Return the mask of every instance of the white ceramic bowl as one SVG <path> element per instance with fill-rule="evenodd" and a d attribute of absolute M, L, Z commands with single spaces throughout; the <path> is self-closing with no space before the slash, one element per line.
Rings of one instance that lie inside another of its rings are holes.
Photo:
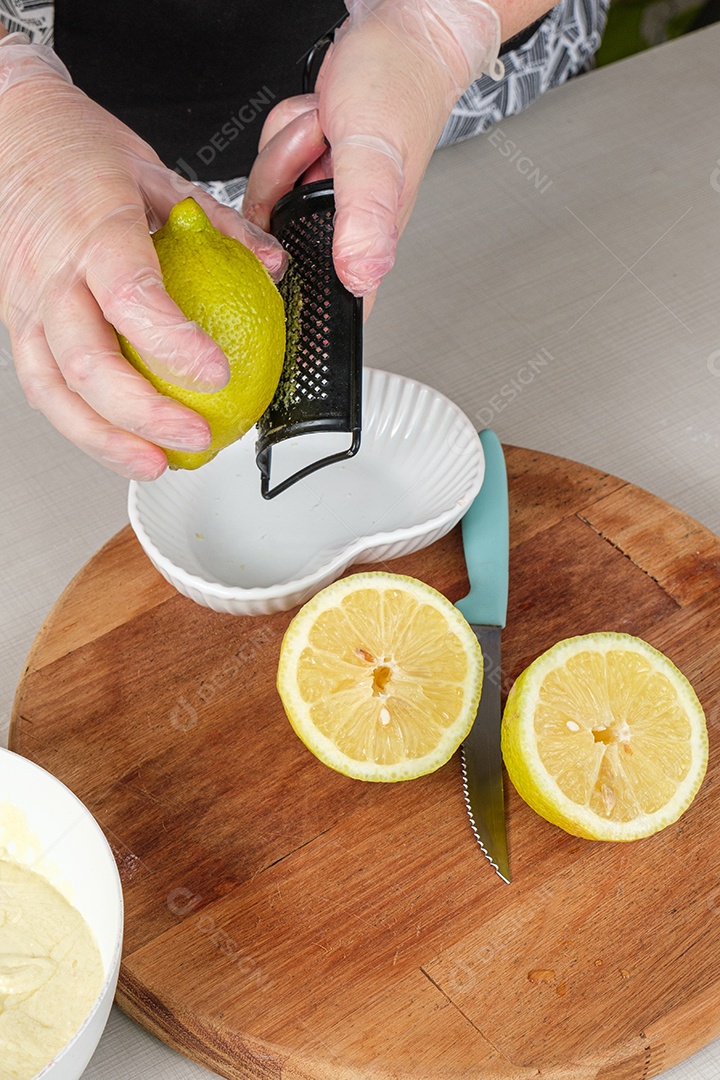
<path fill-rule="evenodd" d="M 212 462 L 196 471 L 168 471 L 153 483 L 130 482 L 129 518 L 141 545 L 159 572 L 185 596 L 218 611 L 241 615 L 263 614 L 286 609 L 303 602 L 355 563 L 389 560 L 429 545 L 454 527 L 479 491 L 484 476 L 484 456 L 478 434 L 467 416 L 442 394 L 414 380 L 368 368 L 364 372 L 362 444 L 355 458 L 320 469 L 269 501 L 260 495 L 260 475 L 255 462 L 253 432 L 220 453 Z M 318 436 L 305 435 L 278 445 L 273 451 L 272 484 L 318 455 Z M 346 446 L 350 437 L 324 436 L 323 454 Z"/>
<path fill-rule="evenodd" d="M 74 1036 L 47 1066 L 37 1076 L 35 1080 L 79 1080 L 95 1050 L 104 1029 L 114 997 L 120 965 L 123 931 L 123 900 L 120 879 L 112 852 L 100 828 L 88 810 L 67 787 L 49 773 L 27 759 L 0 747 L 0 848 L 8 852 L 4 855 L 44 876 L 75 906 L 93 931 L 100 951 L 104 970 L 104 982 L 91 1010 Z M 19 811 L 24 827 L 17 828 L 14 811 Z"/>

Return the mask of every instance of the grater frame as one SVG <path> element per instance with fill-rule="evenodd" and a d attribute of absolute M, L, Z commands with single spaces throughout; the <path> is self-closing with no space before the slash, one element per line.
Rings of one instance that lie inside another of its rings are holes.
<path fill-rule="evenodd" d="M 269 500 L 318 469 L 354 456 L 360 448 L 362 419 L 362 348 L 363 300 L 352 295 L 338 279 L 332 259 L 333 222 L 335 207 L 332 178 L 296 187 L 280 199 L 273 210 L 270 229 L 289 254 L 291 264 L 280 286 L 286 304 L 287 344 L 283 374 L 272 402 L 257 424 L 256 460 L 261 476 L 261 495 Z M 271 484 L 272 448 L 280 442 L 303 434 L 343 432 L 351 436 L 347 449 L 321 456 L 275 484 Z"/>

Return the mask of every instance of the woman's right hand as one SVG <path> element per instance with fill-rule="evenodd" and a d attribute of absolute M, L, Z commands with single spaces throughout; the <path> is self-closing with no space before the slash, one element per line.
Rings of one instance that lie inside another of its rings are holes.
<path fill-rule="evenodd" d="M 355 296 L 371 297 L 393 265 L 399 237 L 411 214 L 425 170 L 449 115 L 462 93 L 485 71 L 497 80 L 504 70 L 497 58 L 504 28 L 497 10 L 482 0 L 345 0 L 350 16 L 337 31 L 318 75 L 316 94 L 280 101 L 268 115 L 245 194 L 245 214 L 258 225 L 267 228 L 274 202 L 298 181 L 333 176 L 335 200 L 333 255 L 338 277 Z M 509 0 L 503 6 L 511 9 L 508 25 L 523 11 L 551 5 L 552 0 Z"/>
<path fill-rule="evenodd" d="M 121 355 L 113 326 L 133 344 L 153 371 L 180 386 L 212 393 L 226 384 L 230 372 L 223 351 L 194 323 L 188 321 L 165 291 L 150 232 L 165 221 L 172 206 L 190 194 L 202 206 L 215 226 L 253 249 L 277 281 L 286 261 L 280 244 L 246 220 L 164 166 L 153 150 L 128 128 L 73 86 L 57 55 L 45 46 L 30 45 L 23 35 L 13 34 L 0 41 L 0 317 L 8 328 L 18 377 L 30 404 L 41 411 L 59 431 L 87 453 L 123 476 L 144 480 L 158 477 L 168 463 L 160 446 L 199 451 L 207 447 L 210 436 L 206 422 L 188 408 L 159 394 Z"/>

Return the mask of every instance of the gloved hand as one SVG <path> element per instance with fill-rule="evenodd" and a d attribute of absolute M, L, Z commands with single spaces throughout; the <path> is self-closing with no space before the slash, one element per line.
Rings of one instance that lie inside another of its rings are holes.
<path fill-rule="evenodd" d="M 183 387 L 208 391 L 220 389 L 230 376 L 224 352 L 194 323 L 188 322 L 165 291 L 149 230 L 161 226 L 173 205 L 189 195 L 196 199 L 216 227 L 251 247 L 277 279 L 284 269 L 285 257 L 279 243 L 164 166 L 149 145 L 71 84 L 69 74 L 51 48 L 30 44 L 23 34 L 12 34 L 0 40 L 0 318 L 8 326 L 18 377 L 30 404 L 41 410 L 57 429 L 89 454 L 124 476 L 150 480 L 161 473 L 168 463 L 159 445 L 198 451 L 209 445 L 209 425 L 194 412 L 158 393 L 122 356 L 112 326 L 128 338 L 155 372 Z"/>
<path fill-rule="evenodd" d="M 333 174 L 336 204 L 334 259 L 339 277 L 355 295 L 371 295 L 393 265 L 398 238 L 411 213 L 422 177 L 449 114 L 461 94 L 485 71 L 497 80 L 503 73 L 497 57 L 501 42 L 500 20 L 495 10 L 480 0 L 346 0 L 350 17 L 337 33 L 319 74 L 316 93 L 280 102 L 268 116 L 245 196 L 244 214 L 262 228 L 268 228 L 271 206 L 301 177 L 306 181 Z"/>

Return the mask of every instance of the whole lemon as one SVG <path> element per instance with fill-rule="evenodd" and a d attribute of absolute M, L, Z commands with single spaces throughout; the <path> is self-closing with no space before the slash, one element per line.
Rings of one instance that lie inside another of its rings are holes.
<path fill-rule="evenodd" d="M 239 241 L 223 234 L 213 226 L 202 209 L 191 197 L 174 206 L 165 225 L 152 236 L 167 291 L 187 318 L 198 323 L 223 350 L 229 362 L 231 375 L 227 386 L 215 393 L 204 393 L 181 388 L 153 374 L 128 340 L 118 335 L 122 352 L 129 362 L 162 393 L 179 401 L 204 417 L 210 425 L 212 439 L 208 449 L 199 453 L 166 449 L 171 468 L 196 469 L 211 460 L 220 450 L 242 437 L 260 418 L 273 398 L 283 367 L 286 334 L 285 313 L 282 297 L 259 259 Z"/>

